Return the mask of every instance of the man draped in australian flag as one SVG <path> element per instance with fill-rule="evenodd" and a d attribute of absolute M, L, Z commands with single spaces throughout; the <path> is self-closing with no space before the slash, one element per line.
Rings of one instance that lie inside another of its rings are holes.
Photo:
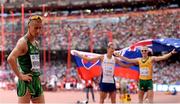
<path fill-rule="evenodd" d="M 174 48 L 174 50 L 173 50 L 169 53 L 162 56 L 148 56 L 148 53 L 151 52 L 147 49 L 149 48 L 145 46 L 141 48 L 141 50 L 142 58 L 138 58 L 130 59 L 126 57 L 122 56 L 119 54 L 116 53 L 114 54 L 123 60 L 130 63 L 134 63 L 138 65 L 139 65 L 139 74 L 140 72 L 139 79 L 139 103 L 143 103 L 144 93 L 147 92 L 147 95 L 149 103 L 153 103 L 153 83 L 152 79 L 153 69 L 153 63 L 159 61 L 167 59 L 174 54 L 177 53 Z"/>

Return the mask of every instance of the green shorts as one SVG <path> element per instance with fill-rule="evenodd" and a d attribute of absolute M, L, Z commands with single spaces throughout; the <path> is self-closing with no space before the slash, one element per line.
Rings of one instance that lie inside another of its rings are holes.
<path fill-rule="evenodd" d="M 149 90 L 153 90 L 153 83 L 152 79 L 150 80 L 141 80 L 140 78 L 139 83 L 139 90 L 144 91 L 145 92 Z"/>
<path fill-rule="evenodd" d="M 18 80 L 17 89 L 17 94 L 20 98 L 21 97 L 25 95 L 27 90 L 29 90 L 30 94 L 31 94 L 31 98 L 33 98 L 38 97 L 42 95 L 43 91 L 40 80 L 38 76 L 34 76 L 33 75 L 32 80 L 31 82 L 21 81 L 23 80 Z"/>

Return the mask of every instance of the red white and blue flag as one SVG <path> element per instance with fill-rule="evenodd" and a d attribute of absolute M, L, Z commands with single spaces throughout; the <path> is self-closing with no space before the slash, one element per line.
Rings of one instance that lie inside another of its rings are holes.
<path fill-rule="evenodd" d="M 84 60 L 78 56 L 74 55 L 74 52 L 77 52 L 83 55 L 86 55 L 86 57 L 95 57 L 100 55 L 101 54 L 97 54 L 88 52 L 84 52 L 75 50 L 71 50 L 71 54 L 73 55 L 77 66 L 78 72 L 82 79 L 87 80 L 91 79 L 91 78 L 100 76 L 102 71 L 101 70 L 101 64 L 100 60 L 93 61 L 89 62 L 85 60 Z M 139 74 L 138 70 L 138 66 L 133 66 L 129 68 L 125 68 L 120 66 L 117 64 L 116 63 L 114 74 L 116 76 L 124 77 L 126 78 L 133 79 L 137 80 L 138 78 L 138 74 Z"/>
<path fill-rule="evenodd" d="M 114 52 L 120 52 L 121 54 L 122 55 L 128 58 L 137 58 L 141 57 L 140 47 L 144 46 L 148 46 L 153 53 L 160 52 L 168 52 L 174 49 L 176 49 L 176 51 L 180 52 L 180 39 L 169 38 L 166 38 L 162 39 L 150 39 L 137 42 L 126 48 L 116 51 Z M 75 51 L 80 53 L 81 54 L 85 55 L 88 57 L 95 57 L 101 54 L 97 54 L 88 52 L 84 52 L 75 50 L 71 50 L 71 54 L 74 56 L 75 62 L 77 66 L 78 72 L 82 79 L 87 80 L 101 75 L 101 64 L 100 60 L 90 62 L 86 61 L 75 55 L 74 54 Z M 132 66 L 128 68 L 125 68 L 118 65 L 117 64 L 115 68 L 114 75 L 117 76 L 122 77 L 130 79 L 138 80 L 139 76 L 139 67 L 137 66 Z"/>
<path fill-rule="evenodd" d="M 86 55 L 88 57 L 95 57 L 100 55 L 98 54 L 88 52 L 84 52 L 75 50 L 71 50 L 71 53 L 74 57 L 75 62 L 77 66 L 78 72 L 81 78 L 85 80 L 88 80 L 94 77 L 97 77 L 101 75 L 101 64 L 100 60 L 92 61 L 90 62 L 89 60 L 89 62 L 85 60 L 84 60 L 78 56 L 74 55 L 74 52 L 77 52 L 83 55 Z"/>

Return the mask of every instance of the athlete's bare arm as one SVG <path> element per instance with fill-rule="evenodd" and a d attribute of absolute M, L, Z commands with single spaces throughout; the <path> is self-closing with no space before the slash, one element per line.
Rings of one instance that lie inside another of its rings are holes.
<path fill-rule="evenodd" d="M 177 53 L 174 48 L 172 51 L 167 54 L 166 54 L 162 56 L 152 56 L 152 61 L 158 61 L 165 60 L 172 56 L 172 55 Z"/>
<path fill-rule="evenodd" d="M 121 66 L 124 67 L 130 67 L 134 65 L 132 64 L 125 64 L 121 62 L 121 61 L 116 58 L 115 59 L 116 63 Z"/>
<path fill-rule="evenodd" d="M 83 59 L 89 61 L 97 60 L 101 60 L 102 61 L 103 60 L 103 56 L 102 55 L 94 57 L 93 58 L 87 57 L 84 55 L 80 54 L 77 52 L 74 53 Z"/>
<path fill-rule="evenodd" d="M 127 62 L 132 63 L 138 64 L 138 58 L 134 59 L 130 59 L 120 55 L 117 53 L 115 53 L 115 56 L 118 57 Z"/>
<path fill-rule="evenodd" d="M 25 39 L 23 38 L 25 37 L 23 37 L 19 39 L 17 43 L 17 44 L 8 57 L 7 60 L 10 65 L 12 69 L 19 79 L 26 81 L 31 81 L 32 79 L 29 75 L 25 75 L 20 72 L 18 68 L 17 61 L 17 59 L 18 57 L 23 55 L 26 54 L 26 53 L 28 49 L 27 43 Z"/>

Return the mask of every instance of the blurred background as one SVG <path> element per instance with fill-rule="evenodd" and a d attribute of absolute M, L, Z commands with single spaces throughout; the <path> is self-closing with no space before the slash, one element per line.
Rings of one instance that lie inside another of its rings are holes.
<path fill-rule="evenodd" d="M 85 85 L 85 81 L 82 81 L 77 72 L 76 66 L 72 57 L 69 51 L 74 49 L 83 51 L 99 53 L 106 53 L 106 45 L 108 41 L 113 41 L 115 44 L 115 48 L 119 50 L 141 40 L 161 38 L 180 38 L 180 0 L 0 0 L 1 5 L 0 24 L 0 89 L 5 90 L 16 90 L 16 83 L 17 79 L 7 63 L 7 58 L 12 49 L 15 47 L 17 40 L 27 32 L 27 21 L 30 15 L 41 15 L 44 21 L 44 25 L 42 33 L 38 38 L 40 42 L 41 56 L 42 82 L 44 89 L 50 91 L 73 90 L 82 91 Z M 178 54 L 165 61 L 162 61 L 155 64 L 154 69 L 155 69 L 154 78 L 154 91 L 167 91 L 168 89 L 173 90 L 174 86 L 180 92 L 180 55 Z M 136 86 L 132 93 L 136 93 L 137 89 L 137 82 L 130 79 L 126 79 L 128 86 Z M 98 82 L 93 85 L 96 90 L 98 90 Z M 160 53 L 153 53 L 156 55 L 162 55 L 164 52 Z M 117 78 L 117 83 L 119 83 L 119 78 Z M 130 92 L 132 87 L 128 87 Z"/>

